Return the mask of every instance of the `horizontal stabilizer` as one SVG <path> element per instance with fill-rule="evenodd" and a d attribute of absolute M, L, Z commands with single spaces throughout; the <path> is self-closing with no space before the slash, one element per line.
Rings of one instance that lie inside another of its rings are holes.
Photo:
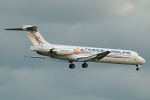
<path fill-rule="evenodd" d="M 23 29 L 27 31 L 33 31 L 37 32 L 38 31 L 38 27 L 36 26 L 23 25 Z"/>
<path fill-rule="evenodd" d="M 9 28 L 4 30 L 8 30 L 21 31 L 36 31 L 37 32 L 38 27 L 36 26 L 23 25 L 23 28 Z"/>
<path fill-rule="evenodd" d="M 8 28 L 10 29 L 6 29 L 4 30 L 9 30 L 20 31 L 26 31 L 22 28 Z"/>

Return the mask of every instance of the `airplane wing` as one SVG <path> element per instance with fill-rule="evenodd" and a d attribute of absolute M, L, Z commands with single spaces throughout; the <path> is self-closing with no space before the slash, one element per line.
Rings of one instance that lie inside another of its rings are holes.
<path fill-rule="evenodd" d="M 95 59 L 99 60 L 103 58 L 109 54 L 110 52 L 111 51 L 107 51 L 93 55 L 85 57 L 79 58 L 76 60 L 80 62 L 81 61 L 87 61 L 91 59 Z"/>
<path fill-rule="evenodd" d="M 46 56 L 41 57 L 43 56 L 24 56 L 25 58 L 29 58 L 40 59 L 46 60 L 50 61 L 48 60 L 52 61 L 56 61 L 59 62 L 57 61 L 62 62 L 67 62 L 69 61 L 58 59 L 53 58 Z"/>
<path fill-rule="evenodd" d="M 96 58 L 99 60 L 103 58 L 109 54 L 111 52 L 109 51 L 105 51 L 107 52 L 103 52 L 96 55 L 98 56 Z"/>
<path fill-rule="evenodd" d="M 45 59 L 47 57 L 43 57 L 33 56 L 25 56 L 23 57 L 30 58 L 36 58 L 41 59 Z"/>

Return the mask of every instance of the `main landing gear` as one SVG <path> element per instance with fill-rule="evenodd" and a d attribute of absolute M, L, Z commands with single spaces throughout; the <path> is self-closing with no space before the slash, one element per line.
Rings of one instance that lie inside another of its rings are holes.
<path fill-rule="evenodd" d="M 74 69 L 75 68 L 75 64 L 73 64 L 73 61 L 69 61 L 69 63 L 71 63 L 69 66 L 70 69 Z"/>
<path fill-rule="evenodd" d="M 69 66 L 70 69 L 74 69 L 75 67 L 75 66 L 72 62 Z"/>
<path fill-rule="evenodd" d="M 141 65 L 136 65 L 137 69 L 136 67 L 136 71 L 139 71 L 140 70 L 139 66 Z"/>
<path fill-rule="evenodd" d="M 69 66 L 70 69 L 74 69 L 75 67 L 75 63 L 74 65 L 72 61 L 69 61 L 69 63 L 71 63 Z M 88 66 L 88 65 L 85 61 L 82 65 L 83 68 L 87 68 Z"/>
<path fill-rule="evenodd" d="M 88 64 L 84 62 L 82 65 L 83 68 L 87 68 L 88 66 Z"/>

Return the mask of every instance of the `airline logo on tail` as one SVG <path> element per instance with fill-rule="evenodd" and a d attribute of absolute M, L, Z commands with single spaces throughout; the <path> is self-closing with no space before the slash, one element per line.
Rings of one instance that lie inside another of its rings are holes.
<path fill-rule="evenodd" d="M 37 34 L 32 34 L 29 32 L 27 33 L 30 38 L 34 39 L 40 44 L 44 44 L 44 41 L 43 43 L 41 39 L 38 35 L 37 37 Z"/>
<path fill-rule="evenodd" d="M 42 42 L 39 36 L 38 37 L 36 33 L 34 36 L 36 40 L 39 44 L 44 44 L 44 42 Z"/>

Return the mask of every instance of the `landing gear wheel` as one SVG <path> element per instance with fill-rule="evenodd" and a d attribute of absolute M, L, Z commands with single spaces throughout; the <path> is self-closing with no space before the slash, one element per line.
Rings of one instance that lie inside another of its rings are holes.
<path fill-rule="evenodd" d="M 137 71 L 139 71 L 141 69 L 137 67 L 136 70 Z"/>
<path fill-rule="evenodd" d="M 87 68 L 88 66 L 88 64 L 84 62 L 82 65 L 83 68 Z"/>
<path fill-rule="evenodd" d="M 136 71 L 139 71 L 140 70 L 139 66 L 141 65 L 136 65 L 137 69 L 136 67 Z"/>
<path fill-rule="evenodd" d="M 69 67 L 70 69 L 74 69 L 75 67 L 75 65 L 74 64 L 70 64 Z"/>

